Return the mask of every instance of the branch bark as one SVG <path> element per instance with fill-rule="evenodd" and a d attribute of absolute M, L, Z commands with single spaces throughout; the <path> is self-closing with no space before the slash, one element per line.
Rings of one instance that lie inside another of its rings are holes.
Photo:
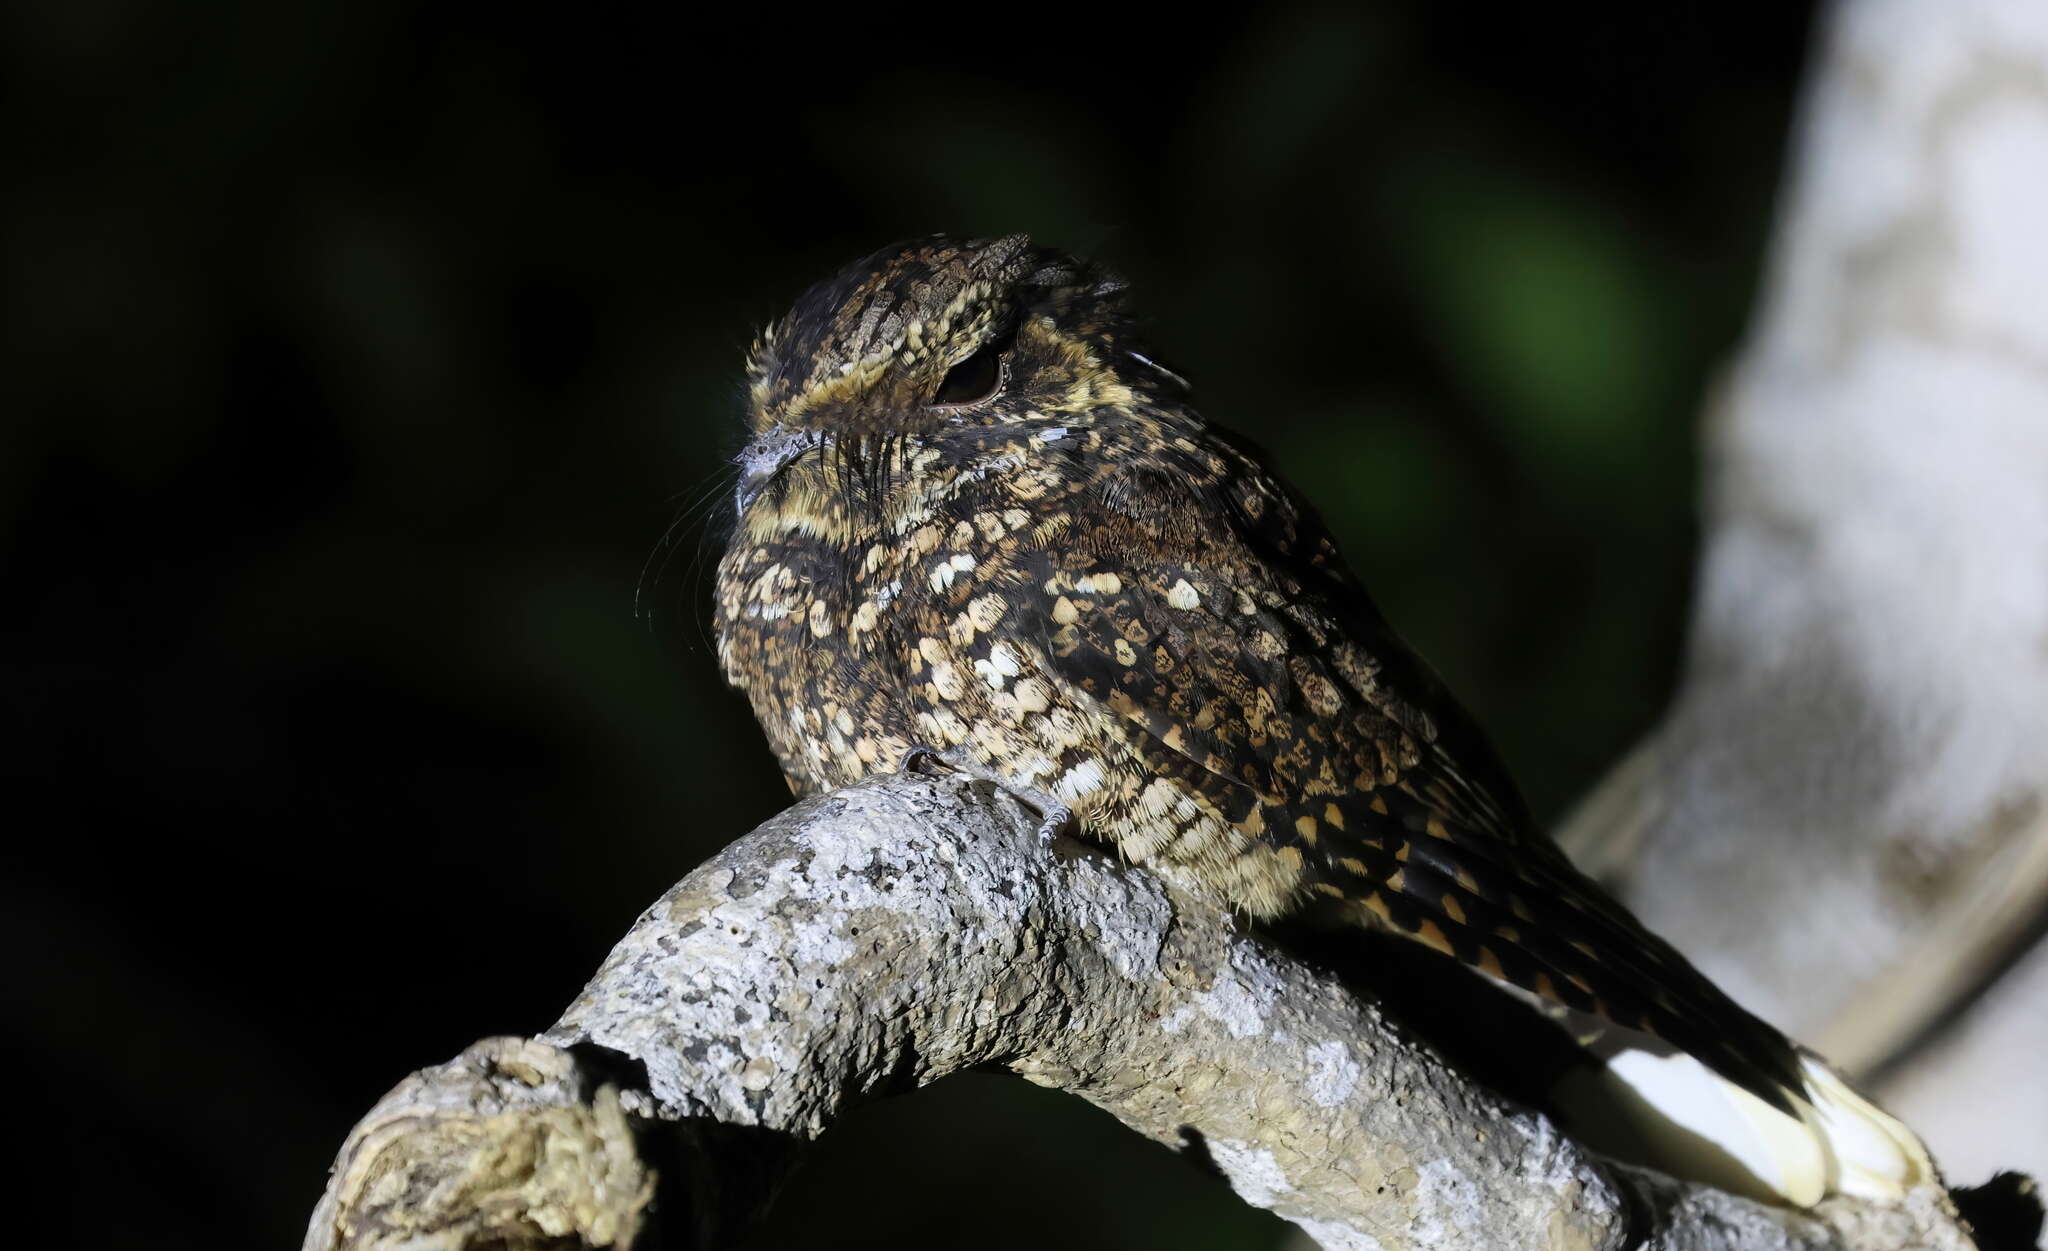
<path fill-rule="evenodd" d="M 664 1245 L 720 1248 L 738 1243 L 808 1142 L 857 1101 L 912 1089 L 968 1068 L 997 1066 L 1088 1099 L 1149 1139 L 1207 1155 L 1244 1200 L 1294 1221 L 1325 1248 L 1426 1249 L 1959 1249 L 1971 1246 L 1943 1192 L 1923 1189 L 1895 1207 L 1834 1200 L 1809 1213 L 1777 1209 L 1598 1159 L 1542 1119 L 1476 1086 L 1350 991 L 1236 929 L 1227 913 L 1168 893 L 1153 875 L 1042 842 L 1032 813 L 980 781 L 897 774 L 795 806 L 686 877 L 643 915 L 559 1022 L 538 1040 L 486 1039 L 447 1064 L 412 1075 L 363 1118 L 342 1149 L 306 1236 L 307 1251 Z"/>

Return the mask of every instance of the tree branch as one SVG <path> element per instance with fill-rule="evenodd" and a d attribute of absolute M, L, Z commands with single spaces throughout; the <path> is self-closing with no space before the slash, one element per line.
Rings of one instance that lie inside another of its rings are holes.
<path fill-rule="evenodd" d="M 641 917 L 558 1024 L 538 1040 L 489 1039 L 401 1084 L 361 1121 L 343 1147 L 304 1244 L 308 1249 L 629 1246 L 670 1246 L 730 1246 L 742 1237 L 805 1143 L 861 1099 L 906 1091 L 964 1069 L 996 1065 L 1085 1098 L 1152 1140 L 1207 1154 L 1242 1198 L 1298 1224 L 1326 1248 L 1811 1249 L 1970 1248 L 1945 1194 L 1926 1189 L 1897 1207 L 1833 1200 L 1814 1212 L 1784 1211 L 1604 1161 L 1461 1075 L 1351 992 L 1234 928 L 1227 913 L 1169 894 L 1153 875 L 1041 842 L 1034 815 L 980 781 L 898 774 L 792 807 L 688 876 Z"/>

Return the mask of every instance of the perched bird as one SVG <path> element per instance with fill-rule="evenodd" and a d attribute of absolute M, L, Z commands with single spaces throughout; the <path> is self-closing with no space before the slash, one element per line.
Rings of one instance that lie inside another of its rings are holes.
<path fill-rule="evenodd" d="M 885 770 L 927 748 L 1072 812 L 1082 831 L 1189 891 L 1263 921 L 1291 918 L 1392 932 L 1628 1038 L 1663 1040 L 1666 1058 L 1613 1070 L 1657 1086 L 1673 1048 L 1697 1061 L 1680 1094 L 1638 1094 L 1653 1103 L 1697 1102 L 1704 1081 L 1749 1137 L 1733 1147 L 1765 1192 L 1808 1204 L 1831 1192 L 1890 1193 L 1931 1173 L 1917 1139 L 1772 1028 L 1739 1007 L 1573 866 L 1536 825 L 1479 728 L 1385 622 L 1315 514 L 1248 443 L 1206 422 L 1190 405 L 1190 385 L 1136 342 L 1122 282 L 1094 265 L 1012 236 L 987 242 L 934 238 L 882 249 L 808 291 L 756 344 L 747 368 L 751 442 L 741 456 L 735 533 L 717 571 L 716 633 L 724 672 L 748 697 L 795 792 L 816 794 Z"/>

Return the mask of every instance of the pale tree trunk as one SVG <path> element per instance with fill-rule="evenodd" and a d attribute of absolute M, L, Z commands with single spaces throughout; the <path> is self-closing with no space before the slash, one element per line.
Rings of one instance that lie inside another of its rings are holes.
<path fill-rule="evenodd" d="M 1685 683 L 1664 724 L 1566 821 L 1561 837 L 1582 865 L 1617 882 L 1640 915 L 1748 1006 L 1852 1070 L 1876 1076 L 1875 1093 L 1924 1134 L 1953 1179 L 1975 1182 L 1997 1167 L 2048 1171 L 2048 951 L 2025 955 L 2048 916 L 2048 70 L 2048 5 L 2035 0 L 1860 0 L 1832 9 L 1819 48 L 1757 324 L 1706 420 L 1706 537 Z"/>

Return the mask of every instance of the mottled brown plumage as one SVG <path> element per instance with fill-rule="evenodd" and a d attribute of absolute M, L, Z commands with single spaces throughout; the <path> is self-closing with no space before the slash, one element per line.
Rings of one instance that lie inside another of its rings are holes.
<path fill-rule="evenodd" d="M 1015 238 L 972 243 L 935 239 L 881 251 L 807 293 L 757 346 L 749 367 L 753 440 L 743 458 L 736 533 L 718 571 L 717 637 L 725 673 L 747 693 L 794 789 L 816 793 L 894 767 L 914 745 L 928 745 L 1072 807 L 1085 831 L 1177 883 L 1263 919 L 1308 915 L 1395 932 L 1547 999 L 1662 1037 L 1780 1107 L 1802 1088 L 1793 1049 L 1782 1036 L 1734 1004 L 1571 865 L 1535 826 L 1482 735 L 1421 662 L 1390 631 L 1315 515 L 1248 445 L 1208 424 L 1189 406 L 1186 384 L 1134 345 L 1119 283 L 1093 266 Z"/>

